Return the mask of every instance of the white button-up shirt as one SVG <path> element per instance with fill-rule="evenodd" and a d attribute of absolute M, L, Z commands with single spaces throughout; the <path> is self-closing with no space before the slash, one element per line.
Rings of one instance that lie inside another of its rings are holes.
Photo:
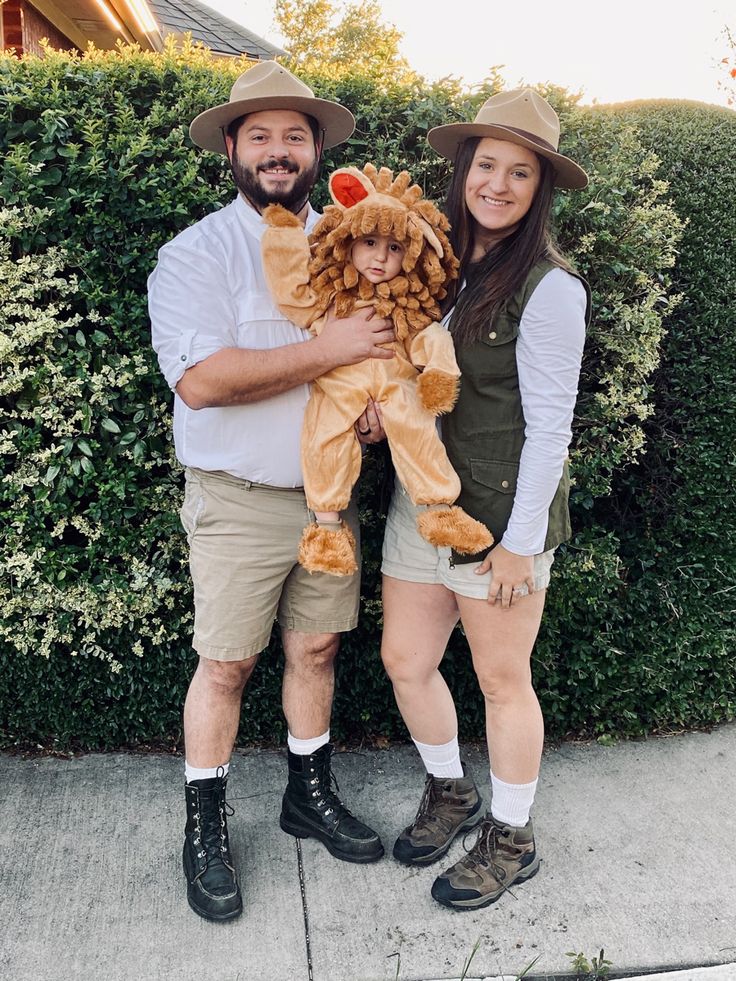
<path fill-rule="evenodd" d="M 310 339 L 310 334 L 294 325 L 281 314 L 268 292 L 262 268 L 260 242 L 265 227 L 259 214 L 240 195 L 230 204 L 186 229 L 160 249 L 157 264 L 148 281 L 152 339 L 162 372 L 173 391 L 186 369 L 225 348 L 270 349 Z M 303 484 L 300 462 L 300 440 L 304 411 L 311 386 L 302 384 L 276 396 L 249 404 L 193 410 L 174 394 L 174 438 L 177 457 L 183 465 L 210 471 L 221 470 L 244 479 L 281 487 L 295 487 Z M 306 225 L 309 232 L 320 216 L 310 208 Z"/>

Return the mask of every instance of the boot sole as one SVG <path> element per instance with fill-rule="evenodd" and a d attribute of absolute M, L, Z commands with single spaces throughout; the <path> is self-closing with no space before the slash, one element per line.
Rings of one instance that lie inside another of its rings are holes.
<path fill-rule="evenodd" d="M 292 823 L 281 814 L 279 821 L 281 829 L 288 834 L 300 839 L 313 838 L 323 844 L 333 857 L 345 861 L 356 864 L 368 864 L 379 860 L 385 853 L 383 846 L 379 842 L 378 849 L 373 853 L 362 855 L 349 855 L 339 850 L 328 836 Z"/>
<path fill-rule="evenodd" d="M 463 911 L 480 909 L 488 906 L 492 904 L 502 897 L 512 886 L 522 884 L 535 876 L 539 870 L 541 862 L 538 862 L 536 866 L 530 871 L 523 874 L 519 873 L 515 879 L 504 889 L 497 894 L 486 897 L 480 897 L 475 900 L 454 901 L 440 899 L 432 895 L 432 898 L 441 905 L 457 911 Z"/>
<path fill-rule="evenodd" d="M 225 922 L 237 918 L 242 914 L 243 910 L 242 901 L 240 907 L 231 912 L 223 914 L 216 914 L 204 911 L 194 903 L 189 895 L 187 896 L 188 904 L 192 910 L 202 918 L 212 922 Z"/>
<path fill-rule="evenodd" d="M 428 855 L 419 857 L 412 859 L 404 859 L 397 856 L 394 849 L 393 856 L 399 863 L 409 867 L 419 865 L 421 866 L 433 864 L 445 855 L 449 850 L 453 842 L 461 832 L 471 830 L 479 824 L 483 818 L 483 814 L 479 804 L 479 810 L 460 825 L 456 829 L 446 843 L 436 850 Z"/>
<path fill-rule="evenodd" d="M 233 910 L 222 914 L 207 911 L 198 906 L 193 900 L 191 893 L 192 888 L 189 882 L 186 858 L 182 855 L 182 863 L 185 876 L 187 883 L 187 898 L 188 904 L 193 911 L 202 918 L 212 922 L 225 922 L 236 918 L 242 914 L 243 910 L 242 897 L 240 899 L 240 905 Z"/>

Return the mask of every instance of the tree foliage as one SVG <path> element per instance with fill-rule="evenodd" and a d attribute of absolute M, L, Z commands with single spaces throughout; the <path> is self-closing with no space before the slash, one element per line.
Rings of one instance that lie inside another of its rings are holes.
<path fill-rule="evenodd" d="M 339 4 L 330 0 L 276 0 L 274 11 L 275 22 L 284 39 L 284 43 L 289 55 L 288 67 L 298 73 L 317 71 L 328 77 L 356 75 L 390 84 L 409 81 L 415 75 L 400 52 L 401 32 L 381 20 L 381 10 L 377 0 L 359 0 L 353 3 Z"/>
<path fill-rule="evenodd" d="M 728 105 L 732 106 L 736 105 L 736 38 L 728 25 L 723 29 L 723 34 L 727 49 L 729 53 L 721 60 L 722 71 L 722 75 L 718 82 L 720 88 L 726 93 Z"/>

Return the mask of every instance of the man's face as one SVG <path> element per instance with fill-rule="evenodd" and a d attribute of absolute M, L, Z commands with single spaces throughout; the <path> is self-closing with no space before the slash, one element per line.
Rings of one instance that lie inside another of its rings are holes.
<path fill-rule="evenodd" d="M 305 201 L 317 177 L 318 165 L 317 152 L 308 119 L 304 114 L 290 110 L 265 110 L 247 115 L 239 128 L 235 142 L 227 135 L 226 140 L 234 180 L 237 186 L 249 200 L 260 208 L 275 203 L 291 208 Z"/>

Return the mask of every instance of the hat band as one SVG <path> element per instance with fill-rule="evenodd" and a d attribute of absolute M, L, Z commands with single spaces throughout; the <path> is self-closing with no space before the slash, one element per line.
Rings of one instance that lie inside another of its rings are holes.
<path fill-rule="evenodd" d="M 541 148 L 556 153 L 558 152 L 557 147 L 537 135 L 525 130 L 518 128 L 501 124 L 501 128 L 532 142 Z"/>

